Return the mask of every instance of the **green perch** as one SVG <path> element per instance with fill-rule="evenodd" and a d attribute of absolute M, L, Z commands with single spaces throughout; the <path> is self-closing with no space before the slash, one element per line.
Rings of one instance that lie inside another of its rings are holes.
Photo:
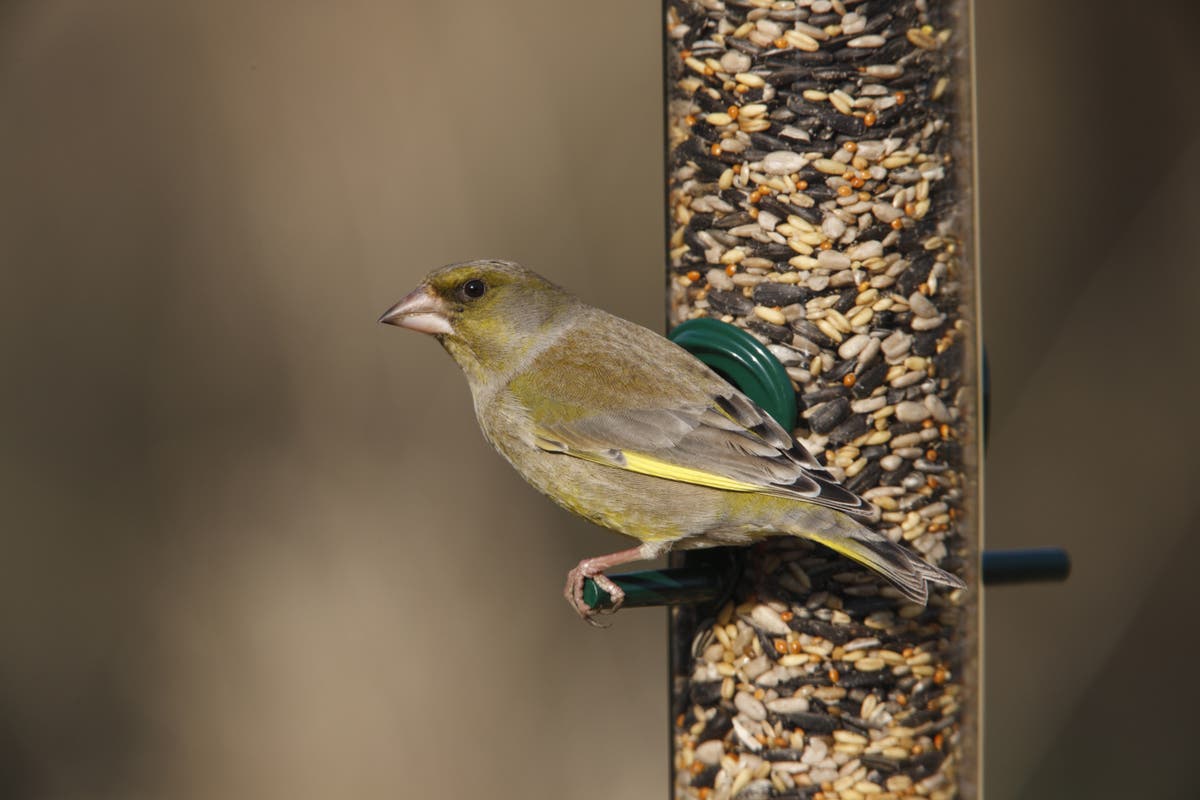
<path fill-rule="evenodd" d="M 719 569 L 702 566 L 642 571 L 608 576 L 627 593 L 622 607 L 644 607 L 707 603 L 719 599 L 729 588 Z M 1067 552 L 1059 548 L 1039 548 L 993 551 L 984 551 L 982 558 L 981 578 L 984 586 L 1065 580 L 1070 574 L 1070 560 Z M 610 596 L 589 578 L 584 585 L 584 600 L 592 609 L 601 610 L 611 607 Z"/>
<path fill-rule="evenodd" d="M 722 590 L 719 571 L 703 567 L 697 568 L 684 567 L 659 570 L 649 570 L 608 576 L 626 592 L 622 607 L 645 607 L 704 603 L 713 600 Z M 585 580 L 583 591 L 584 602 L 594 609 L 598 610 L 611 607 L 611 597 L 590 578 Z"/>

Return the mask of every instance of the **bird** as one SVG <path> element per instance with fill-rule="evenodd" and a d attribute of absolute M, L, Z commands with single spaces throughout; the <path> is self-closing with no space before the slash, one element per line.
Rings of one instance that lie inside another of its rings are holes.
<path fill-rule="evenodd" d="M 689 352 L 654 331 L 590 305 L 532 270 L 509 260 L 482 259 L 448 265 L 431 271 L 418 287 L 387 309 L 378 321 L 433 336 L 461 368 L 471 391 L 477 421 L 485 438 L 527 482 L 565 510 L 638 541 L 634 547 L 582 560 L 568 574 L 563 596 L 581 618 L 596 625 L 595 611 L 583 601 L 583 586 L 589 577 L 612 597 L 611 613 L 620 607 L 625 594 L 605 573 L 616 566 L 660 556 L 672 550 L 751 544 L 771 536 L 795 536 L 814 541 L 886 577 L 911 602 L 926 605 L 930 584 L 965 589 L 962 579 L 935 566 L 876 530 L 881 511 L 843 485 L 763 409 Z"/>

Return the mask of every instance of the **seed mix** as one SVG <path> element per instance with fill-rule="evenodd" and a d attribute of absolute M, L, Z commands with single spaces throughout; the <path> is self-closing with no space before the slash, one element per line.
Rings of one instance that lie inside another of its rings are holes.
<path fill-rule="evenodd" d="M 672 323 L 707 315 L 748 330 L 778 357 L 798 390 L 800 440 L 845 484 L 882 508 L 881 530 L 943 567 L 971 579 L 974 452 L 976 437 L 970 187 L 968 27 L 962 0 L 669 1 L 665 3 L 670 299 Z M 673 612 L 673 716 L 675 797 L 695 800 L 778 798 L 958 797 L 974 794 L 976 606 L 971 592 L 934 590 L 925 609 L 909 603 L 882 579 L 804 540 L 779 537 L 751 550 L 744 576 L 720 611 L 683 607 Z"/>

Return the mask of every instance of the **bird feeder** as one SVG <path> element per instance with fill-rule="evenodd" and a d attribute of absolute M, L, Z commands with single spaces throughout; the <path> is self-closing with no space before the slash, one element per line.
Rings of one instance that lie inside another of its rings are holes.
<path fill-rule="evenodd" d="M 707 602 L 678 605 L 671 612 L 673 796 L 688 800 L 891 796 L 968 797 L 978 794 L 981 505 L 979 500 L 981 420 L 969 9 L 966 0 L 796 0 L 667 0 L 664 7 L 670 324 L 720 320 L 776 359 L 794 399 L 777 414 L 842 483 L 882 508 L 881 531 L 968 582 L 969 590 L 934 590 L 925 608 L 908 602 L 883 579 L 830 551 L 797 538 L 779 537 L 741 553 L 701 552 L 679 556 L 671 566 L 726 580 Z"/>

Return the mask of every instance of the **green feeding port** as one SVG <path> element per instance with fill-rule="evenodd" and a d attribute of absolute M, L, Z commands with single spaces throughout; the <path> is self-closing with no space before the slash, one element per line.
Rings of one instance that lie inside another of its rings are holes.
<path fill-rule="evenodd" d="M 687 350 L 739 389 L 773 417 L 789 433 L 797 426 L 797 406 L 795 390 L 783 366 L 767 347 L 745 331 L 733 325 L 711 318 L 696 318 L 684 322 L 674 328 L 669 334 L 670 339 Z"/>

